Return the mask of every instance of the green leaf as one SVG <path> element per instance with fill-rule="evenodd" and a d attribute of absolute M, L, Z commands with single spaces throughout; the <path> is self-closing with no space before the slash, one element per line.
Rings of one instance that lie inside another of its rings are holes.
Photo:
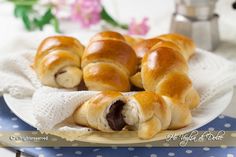
<path fill-rule="evenodd" d="M 54 15 L 53 15 L 50 7 L 45 13 L 41 19 L 41 21 L 43 24 L 47 24 L 51 22 L 50 21 L 54 18 Z"/>
<path fill-rule="evenodd" d="M 31 30 L 32 28 L 32 23 L 29 17 L 30 13 L 32 12 L 32 8 L 31 6 L 17 5 L 16 4 L 14 11 L 14 15 L 19 18 L 21 18 L 25 28 L 28 30 Z"/>
<path fill-rule="evenodd" d="M 27 14 L 23 14 L 22 17 L 23 22 L 25 27 L 27 30 L 31 30 L 32 26 L 31 22 Z"/>
<path fill-rule="evenodd" d="M 102 8 L 101 17 L 102 19 L 114 26 L 118 26 L 119 25 L 118 22 L 115 21 L 108 13 L 105 9 L 104 7 Z"/>
<path fill-rule="evenodd" d="M 44 26 L 51 23 L 57 33 L 60 33 L 59 24 L 58 20 L 54 15 L 52 12 L 52 8 L 50 7 L 48 7 L 44 14 L 41 16 L 40 17 L 37 13 L 39 12 L 37 10 L 33 10 L 33 6 L 39 1 L 37 0 L 7 0 L 15 4 L 14 15 L 19 18 L 21 18 L 24 25 L 27 30 L 38 29 L 43 30 Z M 34 13 L 36 14 L 31 14 Z"/>
<path fill-rule="evenodd" d="M 123 29 L 128 29 L 128 25 L 124 24 L 122 24 L 118 22 L 113 18 L 111 17 L 104 7 L 103 6 L 101 14 L 101 18 L 108 23 L 116 27 L 119 27 Z"/>
<path fill-rule="evenodd" d="M 16 5 L 14 11 L 14 15 L 17 17 L 21 17 L 26 14 L 30 13 L 32 11 L 32 7 L 30 6 Z"/>
<path fill-rule="evenodd" d="M 43 29 L 40 21 L 36 18 L 34 18 L 33 21 L 34 27 L 39 28 L 41 31 Z"/>
<path fill-rule="evenodd" d="M 34 18 L 33 22 L 34 22 L 35 27 L 40 28 L 38 29 L 43 30 L 43 27 L 46 25 L 51 23 L 53 25 L 55 32 L 60 33 L 59 24 L 58 20 L 52 13 L 52 11 L 50 7 L 43 15 L 43 16 L 38 18 Z"/>
<path fill-rule="evenodd" d="M 55 32 L 60 33 L 61 33 L 59 25 L 59 22 L 57 18 L 55 16 L 52 20 L 52 22 Z"/>
<path fill-rule="evenodd" d="M 54 17 L 54 16 L 51 11 L 51 8 L 49 8 L 43 15 L 43 16 L 38 18 L 34 18 L 34 20 L 33 20 L 36 27 L 38 27 L 41 31 L 43 28 L 46 24 L 50 24 L 50 22 Z"/>

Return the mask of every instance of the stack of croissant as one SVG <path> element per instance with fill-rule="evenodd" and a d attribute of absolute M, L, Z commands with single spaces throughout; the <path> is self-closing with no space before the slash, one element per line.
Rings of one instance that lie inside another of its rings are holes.
<path fill-rule="evenodd" d="M 148 39 L 140 39 L 110 31 L 98 33 L 90 39 L 89 44 L 85 47 L 76 39 L 72 37 L 62 36 L 55 36 L 46 38 L 40 45 L 36 54 L 33 66 L 42 84 L 53 87 L 60 88 L 77 88 L 82 81 L 89 90 L 101 91 L 100 93 L 88 100 L 77 108 L 73 115 L 75 123 L 86 126 L 105 132 L 111 132 L 124 130 L 128 128 L 133 130 L 137 130 L 139 137 L 143 139 L 149 139 L 156 135 L 160 131 L 168 129 L 178 129 L 186 126 L 191 123 L 191 110 L 197 107 L 199 103 L 199 94 L 193 86 L 188 74 L 188 60 L 194 53 L 195 47 L 193 42 L 188 38 L 178 34 L 168 34 Z M 143 91 L 136 92 L 133 96 L 125 96 L 120 92 L 127 92 L 135 88 Z"/>

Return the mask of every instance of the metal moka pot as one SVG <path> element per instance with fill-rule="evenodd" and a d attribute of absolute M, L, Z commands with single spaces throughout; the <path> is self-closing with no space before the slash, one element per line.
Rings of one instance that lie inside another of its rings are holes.
<path fill-rule="evenodd" d="M 176 0 L 176 9 L 174 15 L 173 13 L 170 31 L 173 32 L 182 34 L 187 36 L 193 39 L 198 47 L 208 50 L 214 50 L 217 46 L 219 42 L 219 35 L 218 20 L 219 16 L 214 12 L 217 0 Z"/>

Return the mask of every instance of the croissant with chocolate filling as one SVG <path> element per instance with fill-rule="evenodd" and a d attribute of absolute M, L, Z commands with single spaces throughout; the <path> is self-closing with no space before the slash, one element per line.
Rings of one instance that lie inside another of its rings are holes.
<path fill-rule="evenodd" d="M 111 132 L 124 130 L 125 126 L 131 126 L 125 128 L 132 128 L 132 130 L 138 131 L 138 137 L 145 139 L 148 139 L 152 137 L 162 130 L 166 130 L 169 126 L 171 122 L 171 110 L 170 108 L 161 97 L 153 92 L 141 92 L 137 93 L 132 96 L 128 97 L 124 97 L 121 93 L 112 91 L 103 91 L 95 96 L 86 101 L 86 102 L 77 108 L 73 115 L 74 120 L 78 125 L 82 125 L 86 126 L 105 132 Z"/>
<path fill-rule="evenodd" d="M 144 91 L 136 93 L 133 95 L 128 97 L 124 97 L 121 93 L 112 91 L 103 91 L 88 100 L 83 104 L 77 108 L 73 115 L 74 120 L 77 125 L 82 125 L 96 129 L 105 132 L 112 132 L 124 130 L 124 128 L 131 130 L 137 131 L 139 138 L 145 139 L 149 139 L 155 136 L 159 132 L 163 130 L 169 129 L 173 129 L 183 127 L 190 123 L 192 118 L 191 113 L 188 107 L 179 103 L 175 103 L 167 97 L 163 97 L 153 92 Z"/>
<path fill-rule="evenodd" d="M 169 126 L 171 122 L 171 110 L 170 106 L 166 104 L 162 97 L 158 95 L 153 92 L 149 92 L 145 91 L 143 92 L 139 92 L 128 98 L 127 106 L 126 104 L 122 112 L 123 113 L 124 119 L 127 124 L 127 125 L 134 126 L 136 131 L 138 131 L 138 135 L 140 138 L 147 139 L 151 138 L 155 135 L 162 130 L 166 130 Z"/>
<path fill-rule="evenodd" d="M 90 99 L 80 106 L 73 114 L 74 120 L 77 124 L 87 126 L 104 132 L 108 132 L 119 131 L 123 129 L 126 124 L 123 118 L 122 112 L 123 108 L 126 104 L 126 100 L 125 98 L 121 93 L 113 91 L 103 91 Z"/>
<path fill-rule="evenodd" d="M 84 81 L 86 85 L 89 90 L 95 90 L 102 91 L 106 90 L 121 91 L 129 91 L 130 89 L 129 77 L 135 73 L 137 69 L 137 59 L 136 55 L 134 51 L 130 45 L 126 43 L 125 38 L 120 34 L 116 32 L 106 31 L 107 32 L 102 32 L 95 35 L 90 41 L 90 42 L 86 48 L 82 58 L 83 75 Z"/>
<path fill-rule="evenodd" d="M 42 84 L 53 87 L 64 88 L 72 88 L 78 86 L 82 78 L 82 72 L 80 68 L 81 58 L 84 50 L 84 46 L 76 39 L 72 37 L 64 36 L 52 36 L 43 40 L 38 48 L 37 53 L 35 57 L 33 67 L 42 83 Z"/>

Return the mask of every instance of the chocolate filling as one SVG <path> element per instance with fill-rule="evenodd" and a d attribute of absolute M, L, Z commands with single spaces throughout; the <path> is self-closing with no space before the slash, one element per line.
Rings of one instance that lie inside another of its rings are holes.
<path fill-rule="evenodd" d="M 60 72 L 56 73 L 54 77 L 56 78 L 57 76 L 66 72 L 66 70 L 61 70 L 63 71 L 58 71 Z"/>
<path fill-rule="evenodd" d="M 117 101 L 113 104 L 110 107 L 109 112 L 106 116 L 106 118 L 108 122 L 108 124 L 112 130 L 119 131 L 123 129 L 123 128 L 126 124 L 123 117 L 122 113 L 123 107 L 126 104 L 122 101 L 119 100 Z"/>

